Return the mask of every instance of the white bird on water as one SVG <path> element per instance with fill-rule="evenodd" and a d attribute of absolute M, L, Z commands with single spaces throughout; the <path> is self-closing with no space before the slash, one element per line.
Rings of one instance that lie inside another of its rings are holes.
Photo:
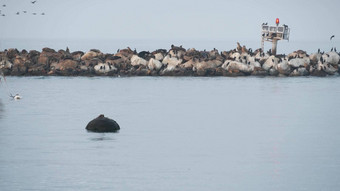
<path fill-rule="evenodd" d="M 18 100 L 23 98 L 18 94 L 14 95 L 16 96 L 11 95 L 11 96 L 14 100 Z"/>

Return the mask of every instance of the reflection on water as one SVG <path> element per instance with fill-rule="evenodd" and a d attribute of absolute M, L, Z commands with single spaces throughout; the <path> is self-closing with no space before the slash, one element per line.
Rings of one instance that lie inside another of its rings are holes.
<path fill-rule="evenodd" d="M 0 100 L 0 120 L 2 118 L 4 110 L 4 106 L 1 99 Z"/>
<path fill-rule="evenodd" d="M 114 141 L 115 139 L 112 135 L 112 133 L 109 134 L 105 133 L 90 133 L 94 135 L 90 138 L 88 138 L 92 141 Z"/>

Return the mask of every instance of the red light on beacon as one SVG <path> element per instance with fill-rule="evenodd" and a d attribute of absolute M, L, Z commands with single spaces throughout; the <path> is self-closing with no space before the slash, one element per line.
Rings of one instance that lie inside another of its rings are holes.
<path fill-rule="evenodd" d="M 279 22 L 279 18 L 276 18 L 276 23 L 278 26 Z"/>

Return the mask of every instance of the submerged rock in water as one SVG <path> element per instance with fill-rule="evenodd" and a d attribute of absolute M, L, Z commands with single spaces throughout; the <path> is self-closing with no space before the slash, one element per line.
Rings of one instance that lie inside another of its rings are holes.
<path fill-rule="evenodd" d="M 121 129 L 120 128 L 117 122 L 104 116 L 103 113 L 96 118 L 89 122 L 86 128 L 88 131 L 99 132 L 116 132 Z"/>

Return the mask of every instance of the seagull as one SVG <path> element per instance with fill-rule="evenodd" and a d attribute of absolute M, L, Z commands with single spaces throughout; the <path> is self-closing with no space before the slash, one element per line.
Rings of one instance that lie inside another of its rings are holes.
<path fill-rule="evenodd" d="M 16 94 L 14 97 L 12 94 L 9 96 L 16 100 L 18 100 L 22 98 L 19 94 Z"/>
<path fill-rule="evenodd" d="M 336 35 L 332 35 L 330 38 L 331 41 L 335 36 Z"/>
<path fill-rule="evenodd" d="M 31 1 L 32 4 L 35 4 L 36 2 L 36 0 L 35 1 Z"/>

